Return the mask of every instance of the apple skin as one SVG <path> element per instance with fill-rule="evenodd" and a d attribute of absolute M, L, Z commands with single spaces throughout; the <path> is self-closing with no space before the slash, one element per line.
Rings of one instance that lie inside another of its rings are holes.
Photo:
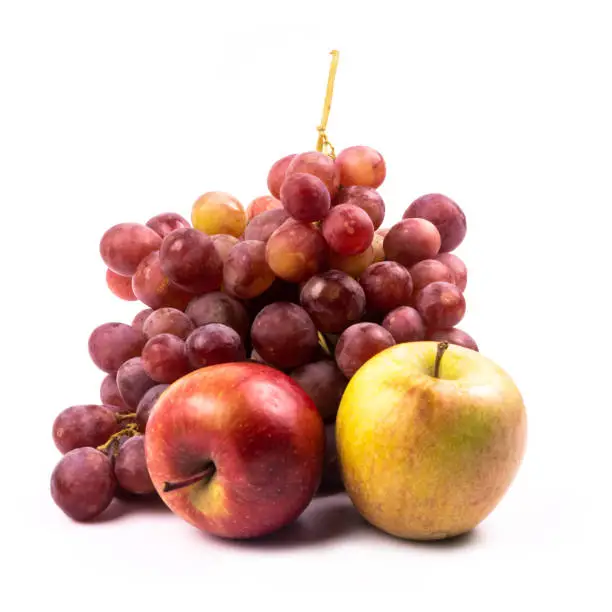
<path fill-rule="evenodd" d="M 268 366 L 252 363 L 229 363 L 202 368 L 184 377 L 166 389 L 151 412 L 147 425 L 146 448 L 147 465 L 156 490 L 172 511 L 201 530 L 226 538 L 253 538 L 273 532 L 295 520 L 311 501 L 320 483 L 324 456 L 324 428 L 322 420 L 312 400 L 290 377 Z M 168 492 L 163 491 L 164 483 L 180 481 L 201 471 L 209 460 L 213 461 L 216 470 L 211 480 Z"/>
<path fill-rule="evenodd" d="M 363 517 L 375 526 L 390 534 L 403 538 L 419 540 L 443 539 L 470 531 L 490 514 L 509 488 L 521 464 L 526 444 L 526 412 L 521 394 L 507 373 L 480 353 L 451 344 L 440 360 L 439 378 L 432 377 L 438 343 L 424 341 L 399 344 L 385 350 L 364 364 L 348 384 L 339 409 L 336 424 L 337 443 L 342 475 L 348 494 Z"/>

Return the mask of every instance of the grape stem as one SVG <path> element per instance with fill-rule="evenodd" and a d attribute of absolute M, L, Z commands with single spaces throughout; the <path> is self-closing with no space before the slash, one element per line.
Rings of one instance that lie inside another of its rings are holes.
<path fill-rule="evenodd" d="M 121 413 L 116 415 L 116 420 L 120 422 L 120 421 L 136 417 L 136 413 L 132 413 Z"/>
<path fill-rule="evenodd" d="M 316 150 L 324 153 L 335 160 L 335 151 L 333 146 L 328 139 L 326 131 L 327 127 L 333 94 L 334 85 L 338 62 L 339 54 L 336 49 L 331 52 L 332 59 L 329 72 L 327 87 L 321 122 L 317 129 L 319 135 Z"/>
<path fill-rule="evenodd" d="M 113 443 L 116 440 L 122 436 L 126 435 L 131 437 L 139 434 L 137 424 L 131 423 L 124 428 L 117 432 L 111 435 L 105 443 L 97 447 L 97 450 L 102 451 L 102 452 L 108 449 Z"/>
<path fill-rule="evenodd" d="M 433 374 L 435 378 L 439 378 L 439 374 L 440 364 L 442 358 L 449 346 L 449 343 L 445 341 L 438 343 L 434 367 L 434 374 Z"/>
<path fill-rule="evenodd" d="M 216 471 L 215 464 L 210 460 L 201 471 L 183 480 L 172 482 L 164 481 L 163 492 L 168 492 L 180 489 L 194 484 L 199 482 L 208 483 L 212 478 Z"/>

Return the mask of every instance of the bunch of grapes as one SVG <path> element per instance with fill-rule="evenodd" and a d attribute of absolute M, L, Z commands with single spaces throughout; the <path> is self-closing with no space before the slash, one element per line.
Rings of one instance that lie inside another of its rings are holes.
<path fill-rule="evenodd" d="M 326 425 L 326 456 L 321 491 L 333 492 L 342 488 L 335 450 L 334 425 L 339 403 L 348 381 L 366 361 L 393 344 L 423 340 L 444 340 L 478 350 L 473 338 L 456 327 L 465 314 L 466 265 L 452 252 L 463 240 L 466 232 L 465 216 L 457 204 L 441 194 L 428 194 L 412 202 L 398 223 L 384 230 L 385 204 L 377 189 L 386 177 L 386 165 L 380 153 L 365 145 L 345 148 L 335 159 L 318 151 L 285 156 L 273 165 L 266 180 L 271 194 L 254 199 L 245 210 L 236 198 L 225 192 L 207 192 L 193 204 L 191 223 L 176 213 L 159 214 L 144 224 L 122 223 L 109 229 L 101 238 L 100 253 L 107 267 L 106 281 L 113 294 L 127 301 L 139 300 L 146 306 L 129 325 L 113 322 L 98 326 L 89 337 L 89 351 L 94 364 L 106 374 L 100 389 L 100 404 L 73 406 L 62 412 L 53 425 L 54 442 L 64 455 L 52 474 L 51 491 L 55 502 L 74 520 L 89 520 L 104 511 L 115 497 L 127 498 L 156 494 L 147 471 L 144 444 L 148 414 L 168 386 L 191 371 L 212 365 L 247 360 L 263 363 L 289 374 L 314 401 Z"/>

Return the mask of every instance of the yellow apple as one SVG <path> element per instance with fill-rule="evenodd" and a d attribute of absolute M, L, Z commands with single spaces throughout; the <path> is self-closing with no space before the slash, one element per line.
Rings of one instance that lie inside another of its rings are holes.
<path fill-rule="evenodd" d="M 526 414 L 522 396 L 509 375 L 497 365 L 480 353 L 459 346 L 432 342 L 411 342 L 390 347 L 365 363 L 351 379 L 343 396 L 337 417 L 336 430 L 339 459 L 346 489 L 358 511 L 373 525 L 390 534 L 407 539 L 430 540 L 455 536 L 471 530 L 490 514 L 507 491 L 521 464 L 526 442 Z"/>

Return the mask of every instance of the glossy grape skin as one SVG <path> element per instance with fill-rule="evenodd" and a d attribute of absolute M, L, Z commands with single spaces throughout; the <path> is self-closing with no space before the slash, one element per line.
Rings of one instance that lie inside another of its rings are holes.
<path fill-rule="evenodd" d="M 275 367 L 282 369 L 296 368 L 311 361 L 317 351 L 318 345 L 318 338 L 315 326 L 306 311 L 299 306 L 286 302 L 278 302 L 267 306 L 256 316 L 251 329 L 251 338 L 254 348 L 264 360 Z"/>
<path fill-rule="evenodd" d="M 413 284 L 411 276 L 407 269 L 396 262 L 390 261 L 385 261 L 373 264 L 366 269 L 360 277 L 359 281 L 365 293 L 367 306 L 369 310 L 382 313 L 386 313 L 400 306 L 410 304 L 413 288 Z"/>
<path fill-rule="evenodd" d="M 335 423 L 325 424 L 325 445 L 323 466 L 321 482 L 317 493 L 329 495 L 344 490 L 344 486 L 337 452 Z"/>
<path fill-rule="evenodd" d="M 137 313 L 132 321 L 131 326 L 138 331 L 142 333 L 143 326 L 146 319 L 155 311 L 151 308 L 145 308 Z"/>
<path fill-rule="evenodd" d="M 393 310 L 387 314 L 382 323 L 382 326 L 391 333 L 396 343 L 420 341 L 424 340 L 426 335 L 426 327 L 420 315 L 417 310 L 409 306 L 403 306 Z"/>
<path fill-rule="evenodd" d="M 147 391 L 142 398 L 139 403 L 136 410 L 136 422 L 141 433 L 145 432 L 149 417 L 151 412 L 160 396 L 171 385 L 167 384 L 158 384 Z"/>
<path fill-rule="evenodd" d="M 234 297 L 241 299 L 250 299 L 260 295 L 272 285 L 275 277 L 266 260 L 266 248 L 265 243 L 253 240 L 244 240 L 234 247 L 223 267 L 223 286 L 225 291 Z"/>
<path fill-rule="evenodd" d="M 93 448 L 77 448 L 64 455 L 51 474 L 51 494 L 54 501 L 67 516 L 77 521 L 85 521 L 93 519 L 104 511 L 110 504 L 115 493 L 116 483 L 111 462 L 105 454 Z"/>
<path fill-rule="evenodd" d="M 284 208 L 294 219 L 305 222 L 314 222 L 322 220 L 330 210 L 331 204 L 330 194 L 323 182 L 314 175 L 302 173 L 294 173 L 287 176 L 281 188 L 281 201 Z"/>
<path fill-rule="evenodd" d="M 132 287 L 132 277 L 120 275 L 107 268 L 106 275 L 106 283 L 111 292 L 117 297 L 125 301 L 136 301 L 136 297 L 133 292 Z"/>
<path fill-rule="evenodd" d="M 278 228 L 270 237 L 266 245 L 266 259 L 269 266 L 276 276 L 286 281 L 298 283 L 306 280 L 324 269 L 327 263 L 327 245 L 321 233 L 312 225 L 289 219 Z"/>
<path fill-rule="evenodd" d="M 416 296 L 415 305 L 428 328 L 441 329 L 453 327 L 463 318 L 466 310 L 466 304 L 465 299 L 461 291 L 456 285 L 445 282 L 434 282 L 423 288 Z"/>
<path fill-rule="evenodd" d="M 145 455 L 144 436 L 140 435 L 128 439 L 121 447 L 115 459 L 114 466 L 114 473 L 118 484 L 126 491 L 139 495 L 153 493 L 155 489 L 149 474 Z"/>
<path fill-rule="evenodd" d="M 190 228 L 184 228 L 176 230 L 164 238 L 159 255 L 162 270 L 172 282 L 186 291 L 197 294 L 218 290 L 221 285 L 223 264 L 210 237 L 200 231 Z"/>
<path fill-rule="evenodd" d="M 270 195 L 264 195 L 256 198 L 250 202 L 246 209 L 247 219 L 250 222 L 255 217 L 267 211 L 283 208 L 280 200 Z"/>
<path fill-rule="evenodd" d="M 309 363 L 292 371 L 291 376 L 304 390 L 314 402 L 321 416 L 325 422 L 334 422 L 340 402 L 348 381 L 332 360 L 322 360 L 315 362 Z"/>
<path fill-rule="evenodd" d="M 381 154 L 372 148 L 367 146 L 353 146 L 345 149 L 338 154 L 335 162 L 339 172 L 340 178 L 340 184 L 344 187 L 348 187 L 357 185 L 375 188 L 379 187 L 383 182 L 386 176 L 386 164 Z"/>
<path fill-rule="evenodd" d="M 372 247 L 374 254 L 373 263 L 381 262 L 385 260 L 384 243 L 384 236 L 383 236 L 375 232 L 372 242 Z"/>
<path fill-rule="evenodd" d="M 365 312 L 366 297 L 362 288 L 357 281 L 345 273 L 338 270 L 331 270 L 314 276 L 307 281 L 302 288 L 300 295 L 300 302 L 313 321 L 318 330 L 323 332 L 340 333 L 347 327 L 359 321 Z"/>
<path fill-rule="evenodd" d="M 120 411 L 129 412 L 127 405 L 124 402 L 119 392 L 116 381 L 116 374 L 107 374 L 102 381 L 100 389 L 100 397 L 102 404 L 107 405 L 116 406 Z"/>
<path fill-rule="evenodd" d="M 118 430 L 118 424 L 114 412 L 105 405 L 77 405 L 64 409 L 55 419 L 53 425 L 53 439 L 58 450 L 64 454 L 76 448 L 87 446 L 96 447 L 107 441 L 110 436 Z"/>
<path fill-rule="evenodd" d="M 451 328 L 447 329 L 443 329 L 429 330 L 425 339 L 438 342 L 446 341 L 452 344 L 458 345 L 475 351 L 479 351 L 478 345 L 470 335 L 463 331 L 457 328 Z"/>
<path fill-rule="evenodd" d="M 384 250 L 388 260 L 396 261 L 408 268 L 422 260 L 435 258 L 440 248 L 440 236 L 435 226 L 425 219 L 404 219 L 392 227 L 384 238 Z"/>
<path fill-rule="evenodd" d="M 316 177 L 323 182 L 327 189 L 331 198 L 335 196 L 340 184 L 338 170 L 332 159 L 328 156 L 320 152 L 312 151 L 311 152 L 301 153 L 294 157 L 288 167 L 285 177 L 285 182 L 292 174 L 303 173 L 308 174 Z M 281 201 L 282 199 L 282 187 L 281 189 Z"/>
<path fill-rule="evenodd" d="M 160 334 L 172 334 L 179 338 L 184 339 L 192 332 L 195 327 L 190 318 L 182 311 L 172 308 L 160 308 L 150 314 L 143 324 L 142 329 L 145 336 L 149 339 Z"/>
<path fill-rule="evenodd" d="M 146 305 L 153 309 L 165 307 L 172 307 L 183 311 L 194 295 L 171 282 L 161 267 L 159 252 L 155 251 L 148 256 L 140 264 L 133 278 L 133 290 L 138 299 Z"/>
<path fill-rule="evenodd" d="M 449 268 L 453 275 L 453 282 L 458 286 L 461 291 L 465 291 L 467 283 L 467 268 L 464 262 L 457 256 L 451 253 L 441 253 L 436 256 L 436 260 L 442 263 Z"/>
<path fill-rule="evenodd" d="M 158 234 L 163 239 L 169 234 L 178 229 L 190 227 L 190 223 L 183 217 L 176 213 L 169 212 L 156 215 L 147 221 L 146 226 L 150 228 Z"/>
<path fill-rule="evenodd" d="M 225 262 L 229 254 L 233 248 L 239 241 L 236 237 L 226 234 L 217 234 L 210 237 L 222 263 Z"/>
<path fill-rule="evenodd" d="M 362 273 L 374 262 L 374 250 L 372 246 L 370 246 L 362 253 L 351 256 L 343 256 L 333 252 L 330 252 L 329 261 L 329 268 L 340 270 L 355 278 L 359 278 Z"/>
<path fill-rule="evenodd" d="M 199 368 L 218 364 L 245 361 L 246 355 L 242 339 L 236 331 L 227 325 L 212 323 L 195 329 L 186 341 L 186 350 L 189 361 L 193 368 Z"/>
<path fill-rule="evenodd" d="M 440 252 L 448 252 L 453 250 L 461 244 L 467 232 L 467 227 L 465 215 L 460 207 L 451 199 L 441 194 L 434 194 L 421 196 L 411 203 L 405 212 L 402 218 L 419 218 L 426 219 L 435 225 L 439 232 L 441 240 Z"/>
<path fill-rule="evenodd" d="M 218 323 L 226 325 L 232 328 L 244 339 L 247 337 L 250 326 L 250 322 L 248 314 L 244 306 L 237 300 L 221 292 L 213 292 L 196 298 L 190 302 L 185 312 L 193 322 L 196 328 L 212 323 Z"/>
<path fill-rule="evenodd" d="M 340 204 L 332 209 L 323 222 L 322 227 L 322 234 L 330 248 L 334 252 L 344 256 L 356 255 L 363 252 L 371 245 L 374 234 L 374 226 L 368 214 L 361 208 L 348 204 Z"/>
<path fill-rule="evenodd" d="M 283 208 L 275 210 L 267 211 L 262 213 L 248 223 L 244 236 L 244 240 L 257 240 L 263 242 L 267 242 L 270 237 L 286 220 L 290 218 L 288 212 Z"/>
<path fill-rule="evenodd" d="M 385 204 L 380 194 L 374 188 L 358 185 L 348 187 L 344 188 L 339 191 L 333 205 L 348 204 L 357 206 L 366 212 L 372 221 L 375 230 L 379 228 L 384 220 L 385 212 Z"/>
<path fill-rule="evenodd" d="M 142 366 L 149 377 L 157 383 L 172 383 L 191 371 L 190 365 L 187 356 L 185 341 L 170 333 L 164 333 L 152 337 L 145 346 L 142 353 Z"/>
<path fill-rule="evenodd" d="M 440 281 L 454 283 L 454 276 L 451 270 L 441 262 L 435 259 L 427 259 L 419 262 L 410 268 L 410 273 L 412 277 L 414 290 L 415 294 L 430 283 Z"/>
<path fill-rule="evenodd" d="M 96 328 L 89 337 L 88 346 L 90 356 L 96 366 L 109 374 L 116 373 L 122 364 L 129 359 L 140 355 L 146 341 L 145 335 L 130 326 L 120 323 L 106 323 Z"/>
<path fill-rule="evenodd" d="M 156 381 L 150 378 L 146 372 L 140 357 L 135 357 L 125 362 L 119 369 L 117 376 L 117 385 L 121 395 L 126 405 L 131 409 L 135 409 L 147 390 L 156 385 Z"/>
<path fill-rule="evenodd" d="M 267 185 L 270 192 L 275 199 L 280 199 L 280 191 L 286 175 L 287 169 L 291 162 L 295 158 L 295 154 L 290 154 L 280 159 L 274 163 L 269 172 L 267 179 Z"/>
<path fill-rule="evenodd" d="M 395 344 L 393 337 L 387 330 L 378 324 L 367 322 L 362 322 L 347 328 L 340 337 L 336 346 L 335 355 L 337 365 L 347 378 L 351 378 L 365 362 L 377 354 Z"/>
<path fill-rule="evenodd" d="M 112 227 L 105 232 L 100 242 L 100 253 L 105 263 L 113 272 L 125 276 L 132 276 L 140 263 L 146 256 L 160 248 L 161 242 L 160 236 L 151 229 L 143 225 L 135 223 L 122 223 Z"/>
<path fill-rule="evenodd" d="M 238 238 L 243 234 L 247 221 L 247 216 L 241 203 L 233 196 L 225 192 L 206 192 L 193 204 L 191 220 L 194 228 L 209 235 L 220 234 L 228 234 Z"/>

